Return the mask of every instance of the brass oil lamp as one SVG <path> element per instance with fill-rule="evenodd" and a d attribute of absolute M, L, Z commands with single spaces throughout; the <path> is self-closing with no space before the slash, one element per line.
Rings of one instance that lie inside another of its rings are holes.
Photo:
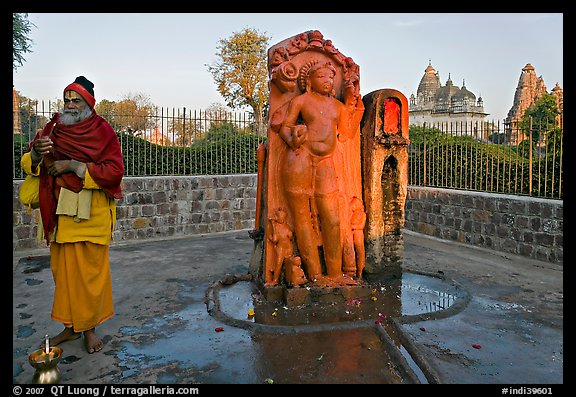
<path fill-rule="evenodd" d="M 63 349 L 59 347 L 50 347 L 48 335 L 45 335 L 45 346 L 31 353 L 28 357 L 29 362 L 36 370 L 31 383 L 38 384 L 58 384 L 61 378 L 61 374 L 58 365 L 62 357 Z"/>

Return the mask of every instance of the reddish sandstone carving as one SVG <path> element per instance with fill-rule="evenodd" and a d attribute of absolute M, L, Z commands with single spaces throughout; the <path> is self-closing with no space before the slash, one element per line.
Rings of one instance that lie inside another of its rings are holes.
<path fill-rule="evenodd" d="M 408 104 L 406 97 L 399 91 L 392 89 L 382 89 L 366 94 L 363 99 L 366 107 L 365 115 L 362 125 L 362 146 L 364 205 L 366 212 L 365 238 L 366 264 L 364 274 L 369 278 L 373 275 L 385 276 L 400 275 L 403 256 L 403 244 L 404 210 L 407 192 L 409 129 Z"/>
<path fill-rule="evenodd" d="M 285 271 L 289 284 L 299 285 L 307 281 L 319 286 L 356 284 L 364 265 L 363 231 L 359 236 L 362 220 L 353 210 L 358 207 L 363 214 L 360 154 L 360 124 L 364 110 L 359 88 L 359 68 L 350 57 L 345 57 L 318 31 L 308 31 L 283 41 L 269 49 L 270 103 L 270 118 L 265 170 L 263 200 L 263 217 L 270 220 L 264 231 L 264 276 L 267 287 L 281 282 L 281 267 L 289 262 L 291 267 Z M 280 237 L 275 236 L 281 223 L 291 232 L 290 247 L 278 248 Z M 286 220 L 278 223 L 278 216 L 273 213 L 279 209 L 286 209 Z M 306 275 L 291 276 L 298 272 L 300 262 Z M 360 202 L 353 205 L 353 197 Z"/>
<path fill-rule="evenodd" d="M 269 223 L 266 234 L 268 239 L 274 247 L 273 252 L 270 253 L 273 258 L 273 265 L 267 269 L 265 278 L 266 286 L 275 285 L 279 282 L 283 264 L 286 258 L 291 257 L 294 251 L 292 243 L 293 233 L 291 229 L 286 223 L 287 214 L 284 208 L 277 208 L 274 216 L 269 219 Z"/>

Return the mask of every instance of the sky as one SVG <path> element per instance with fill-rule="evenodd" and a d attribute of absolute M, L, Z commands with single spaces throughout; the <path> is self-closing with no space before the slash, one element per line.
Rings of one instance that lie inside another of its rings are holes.
<path fill-rule="evenodd" d="M 249 27 L 269 37 L 269 47 L 302 32 L 318 29 L 343 55 L 352 57 L 360 67 L 360 91 L 362 95 L 385 88 L 400 90 L 407 98 L 414 94 L 427 66 L 431 64 L 438 73 L 442 86 L 450 78 L 455 86 L 461 87 L 464 82 L 467 89 L 483 99 L 487 120 L 502 121 L 512 106 L 515 92 L 523 68 L 528 62 L 534 67 L 537 75 L 542 77 L 549 92 L 558 83 L 563 89 L 563 13 L 182 13 L 29 13 L 28 18 L 33 25 L 30 34 L 32 52 L 24 54 L 25 62 L 13 72 L 13 86 L 25 97 L 44 101 L 61 99 L 63 88 L 81 74 L 93 82 L 96 100 L 120 101 L 127 96 L 142 94 L 158 107 L 204 110 L 211 105 L 225 103 L 207 67 L 217 61 L 218 43 Z"/>

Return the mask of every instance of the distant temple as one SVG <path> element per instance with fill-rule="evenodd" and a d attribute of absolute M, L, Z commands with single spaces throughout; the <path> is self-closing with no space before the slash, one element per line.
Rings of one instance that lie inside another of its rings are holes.
<path fill-rule="evenodd" d="M 476 123 L 484 120 L 488 114 L 484 112 L 483 100 L 467 89 L 464 82 L 461 88 L 455 86 L 449 76 L 445 86 L 441 85 L 438 72 L 429 64 L 418 86 L 416 97 L 413 93 L 409 99 L 409 124 L 421 126 L 425 123 L 428 125 L 438 125 L 442 123 Z"/>
<path fill-rule="evenodd" d="M 170 139 L 166 136 L 159 130 L 158 126 L 155 126 L 148 140 L 150 143 L 162 146 L 166 146 L 171 144 Z"/>
<path fill-rule="evenodd" d="M 514 96 L 513 106 L 509 111 L 505 121 L 506 131 L 506 138 L 512 144 L 516 144 L 525 139 L 524 134 L 518 132 L 518 125 L 527 110 L 537 102 L 547 91 L 547 89 L 542 76 L 537 76 L 534 67 L 528 62 L 522 70 Z M 556 97 L 556 101 L 560 114 L 558 118 L 559 125 L 562 125 L 563 113 L 563 90 L 557 82 L 555 87 L 549 92 Z"/>
<path fill-rule="evenodd" d="M 19 109 L 20 105 L 18 94 L 13 85 L 13 134 L 21 134 L 20 115 Z"/>

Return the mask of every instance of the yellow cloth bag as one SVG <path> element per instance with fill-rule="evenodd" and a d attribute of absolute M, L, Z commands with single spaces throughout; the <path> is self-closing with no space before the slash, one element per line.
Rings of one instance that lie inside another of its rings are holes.
<path fill-rule="evenodd" d="M 28 175 L 27 176 L 22 183 L 19 190 L 19 197 L 21 202 L 30 209 L 35 209 L 39 207 L 39 192 L 40 176 Z"/>

